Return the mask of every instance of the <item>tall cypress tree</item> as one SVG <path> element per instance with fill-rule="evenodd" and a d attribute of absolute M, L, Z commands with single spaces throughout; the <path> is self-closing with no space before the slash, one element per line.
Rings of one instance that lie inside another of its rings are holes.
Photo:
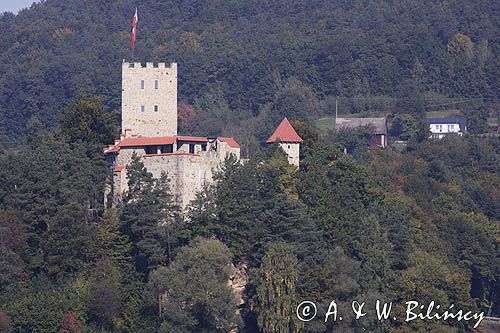
<path fill-rule="evenodd" d="M 298 261 L 293 252 L 293 248 L 284 243 L 272 243 L 263 259 L 262 265 L 257 272 L 257 294 L 259 302 L 258 311 L 258 323 L 259 327 L 263 333 L 292 333 L 299 332 L 303 325 L 295 319 L 295 309 L 297 302 L 296 291 L 295 289 L 299 274 Z"/>

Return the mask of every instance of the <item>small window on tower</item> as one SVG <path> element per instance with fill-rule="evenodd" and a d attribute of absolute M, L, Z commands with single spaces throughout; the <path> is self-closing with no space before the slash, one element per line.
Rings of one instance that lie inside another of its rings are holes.
<path fill-rule="evenodd" d="M 144 90 L 145 88 L 145 84 L 144 80 L 141 80 L 141 90 Z"/>
<path fill-rule="evenodd" d="M 202 144 L 201 146 L 201 150 L 204 151 L 208 150 L 207 149 L 207 144 Z"/>
<path fill-rule="evenodd" d="M 158 80 L 155 80 L 155 89 L 157 90 L 159 86 Z"/>
<path fill-rule="evenodd" d="M 141 112 L 145 112 L 145 106 L 143 105 L 141 105 Z"/>
<path fill-rule="evenodd" d="M 154 111 L 157 112 L 158 112 L 158 105 L 155 105 L 154 107 Z"/>
<path fill-rule="evenodd" d="M 195 144 L 190 144 L 189 147 L 189 153 L 194 154 L 195 152 Z"/>

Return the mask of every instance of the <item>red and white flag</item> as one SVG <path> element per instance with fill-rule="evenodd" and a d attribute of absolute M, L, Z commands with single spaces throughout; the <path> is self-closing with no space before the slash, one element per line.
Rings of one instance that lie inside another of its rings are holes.
<path fill-rule="evenodd" d="M 134 16 L 132 20 L 131 33 L 131 40 L 130 42 L 131 50 L 134 50 L 135 43 L 137 32 L 137 27 L 138 19 L 137 8 L 136 8 Z"/>

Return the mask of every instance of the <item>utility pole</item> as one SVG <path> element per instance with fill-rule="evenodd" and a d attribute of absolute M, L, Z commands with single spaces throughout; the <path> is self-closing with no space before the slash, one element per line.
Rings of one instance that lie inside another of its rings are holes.
<path fill-rule="evenodd" d="M 334 131 L 336 128 L 337 121 L 338 111 L 338 101 L 336 96 L 335 103 L 335 118 Z"/>

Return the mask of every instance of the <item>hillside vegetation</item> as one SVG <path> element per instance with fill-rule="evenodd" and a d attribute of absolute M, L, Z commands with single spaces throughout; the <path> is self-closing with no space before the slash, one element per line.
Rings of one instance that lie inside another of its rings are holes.
<path fill-rule="evenodd" d="M 128 189 L 117 208 L 104 201 L 113 174 L 101 151 L 118 133 L 121 59 L 131 60 L 127 32 L 135 5 L 133 1 L 47 0 L 15 15 L 7 13 L 0 16 L 0 304 L 0 332 L 86 333 L 101 332 L 227 333 L 236 327 L 241 333 L 354 332 L 396 333 L 415 332 L 472 333 L 475 321 L 405 320 L 405 301 L 414 300 L 425 306 L 434 300 L 441 308 L 500 314 L 500 139 L 474 135 L 488 130 L 487 117 L 496 117 L 499 82 L 500 1 L 222 1 L 141 1 L 136 60 L 179 62 L 179 116 L 181 131 L 195 135 L 233 134 L 242 145 L 245 164 L 229 157 L 215 174 L 214 182 L 203 189 L 183 213 L 175 202 L 168 174 L 155 179 L 136 155 L 127 167 Z M 368 150 L 369 129 L 329 132 L 336 97 L 345 114 L 393 114 L 391 134 L 405 141 L 398 149 Z M 451 113 L 449 104 L 461 103 L 459 112 L 468 115 L 471 133 L 447 136 L 442 140 L 429 140 L 421 121 L 427 112 Z M 286 115 L 302 139 L 299 170 L 288 164 L 287 157 L 274 145 L 258 145 Z M 394 320 L 378 321 L 373 310 L 357 321 L 350 310 L 353 299 L 374 310 L 376 300 L 393 303 Z M 297 321 L 294 308 L 303 300 L 315 300 L 319 317 L 307 323 Z M 331 300 L 337 300 L 343 321 L 323 321 Z M 246 282 L 239 305 L 229 284 L 237 276 Z M 323 118 L 323 129 L 311 125 Z"/>
<path fill-rule="evenodd" d="M 453 101 L 463 101 L 458 105 L 487 115 L 500 95 L 499 21 L 500 5 L 498 1 L 371 1 L 262 1 L 258 0 L 206 1 L 145 1 L 139 3 L 139 32 L 134 61 L 177 61 L 179 65 L 179 98 L 197 111 L 195 120 L 186 119 L 182 125 L 184 132 L 218 134 L 225 131 L 240 135 L 243 142 L 262 139 L 285 112 L 291 118 L 307 120 L 332 111 L 333 96 L 339 96 L 343 113 L 370 111 L 397 112 L 422 112 Z M 15 15 L 6 12 L 0 17 L 0 131 L 3 141 L 20 141 L 38 122 L 53 128 L 61 117 L 61 109 L 81 93 L 101 96 L 107 109 L 120 113 L 120 62 L 132 59 L 128 41 L 131 18 L 136 4 L 131 0 L 108 1 L 47 0 Z"/>

